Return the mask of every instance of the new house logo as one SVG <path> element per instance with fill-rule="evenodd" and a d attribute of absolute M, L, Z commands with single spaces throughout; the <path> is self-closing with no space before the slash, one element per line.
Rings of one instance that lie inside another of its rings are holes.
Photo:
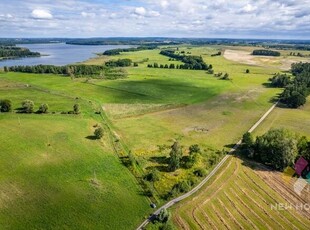
<path fill-rule="evenodd" d="M 297 174 L 299 177 L 293 186 L 294 186 L 294 190 L 300 197 L 302 192 L 306 187 L 308 187 L 309 190 L 309 186 L 308 186 L 306 186 L 310 184 L 310 169 L 309 162 L 305 159 L 302 157 L 300 157 L 296 162 L 294 166 L 294 168 L 290 167 L 287 167 L 284 171 L 282 176 L 283 180 L 287 183 L 289 183 L 291 179 L 294 174 Z"/>

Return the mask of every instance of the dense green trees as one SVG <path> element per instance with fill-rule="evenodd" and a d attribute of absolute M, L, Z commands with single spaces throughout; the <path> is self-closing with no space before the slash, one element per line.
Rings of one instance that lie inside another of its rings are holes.
<path fill-rule="evenodd" d="M 293 134 L 289 131 L 282 129 L 277 130 L 271 130 L 262 136 L 258 137 L 255 143 L 255 152 L 261 161 L 267 164 L 271 164 L 274 168 L 278 170 L 282 170 L 289 165 L 293 165 L 294 161 L 297 156 L 298 152 L 297 145 L 297 141 Z"/>
<path fill-rule="evenodd" d="M 12 72 L 21 72 L 30 73 L 51 74 L 58 74 L 67 75 L 69 76 L 73 74 L 73 75 L 78 76 L 82 76 L 99 75 L 105 68 L 104 66 L 94 65 L 72 65 L 64 66 L 44 65 L 37 65 L 33 66 L 14 66 L 8 67 L 8 70 Z"/>
<path fill-rule="evenodd" d="M 250 132 L 248 132 L 244 134 L 242 140 L 242 142 L 245 148 L 251 148 L 254 144 L 254 138 Z"/>
<path fill-rule="evenodd" d="M 34 102 L 30 100 L 25 100 L 22 102 L 22 106 L 21 108 L 23 113 L 33 113 L 34 109 Z"/>
<path fill-rule="evenodd" d="M 10 100 L 6 99 L 2 100 L 0 100 L 0 112 L 10 112 L 12 109 L 12 102 Z"/>
<path fill-rule="evenodd" d="M 205 63 L 201 56 L 183 55 L 176 54 L 175 51 L 171 50 L 163 50 L 159 53 L 165 56 L 167 56 L 173 59 L 183 62 L 184 64 L 179 66 L 179 69 L 184 69 L 201 70 L 205 70 L 212 69 L 212 66 Z"/>
<path fill-rule="evenodd" d="M 288 107 L 293 108 L 297 108 L 305 104 L 306 103 L 306 99 L 310 92 L 310 63 L 294 63 L 296 64 L 292 64 L 292 66 L 291 71 L 295 78 L 289 83 L 291 84 L 287 84 L 285 89 L 283 93 L 281 94 L 280 98 L 281 102 L 285 103 Z"/>
<path fill-rule="evenodd" d="M 180 167 L 180 165 L 183 153 L 182 154 L 182 149 L 178 142 L 179 141 L 175 141 L 173 145 L 171 147 L 169 162 L 169 169 L 170 171 L 174 171 Z"/>
<path fill-rule="evenodd" d="M 287 86 L 290 82 L 290 76 L 289 76 L 286 74 L 276 74 L 271 78 L 268 80 L 271 82 L 271 86 L 273 87 L 282 88 Z"/>
<path fill-rule="evenodd" d="M 243 142 L 244 150 L 247 150 L 247 152 L 252 151 L 251 157 L 263 163 L 271 166 L 278 170 L 283 170 L 288 166 L 292 166 L 298 156 L 303 156 L 305 159 L 310 160 L 310 144 L 306 137 L 301 137 L 290 131 L 285 129 L 272 129 L 263 135 L 257 137 L 255 141 L 252 136 L 248 133 L 244 134 L 243 138 Z"/>
<path fill-rule="evenodd" d="M 145 50 L 152 50 L 157 48 L 157 45 L 150 45 L 148 46 L 144 45 L 146 46 L 141 46 L 134 48 L 128 48 L 118 49 L 114 49 L 108 50 L 103 53 L 103 55 L 114 56 L 114 55 L 118 55 L 123 52 L 133 52 Z"/>
<path fill-rule="evenodd" d="M 254 50 L 252 53 L 252 55 L 256 55 L 267 56 L 279 56 L 281 55 L 280 52 L 271 50 Z"/>
<path fill-rule="evenodd" d="M 36 52 L 31 52 L 29 49 L 20 47 L 12 46 L 0 46 L 0 58 L 12 58 L 29 57 L 35 57 L 40 56 L 40 53 Z"/>
<path fill-rule="evenodd" d="M 131 66 L 132 62 L 132 60 L 130 59 L 120 59 L 116 60 L 110 60 L 105 63 L 106 66 L 111 67 L 126 67 Z"/>

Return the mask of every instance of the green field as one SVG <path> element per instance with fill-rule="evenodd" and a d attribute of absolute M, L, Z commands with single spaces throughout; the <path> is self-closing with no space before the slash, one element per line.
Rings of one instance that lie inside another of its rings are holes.
<path fill-rule="evenodd" d="M 28 99 L 35 101 L 35 111 L 41 103 L 48 103 L 50 108 L 50 114 L 20 114 L 16 113 L 0 114 L 0 127 L 1 151 L 0 168 L 1 172 L 0 181 L 0 229 L 22 229 L 26 226 L 30 229 L 123 229 L 134 228 L 149 209 L 148 200 L 142 195 L 142 191 L 129 170 L 122 165 L 114 151 L 107 135 L 103 141 L 92 140 L 93 126 L 102 122 L 101 116 L 93 114 L 97 104 L 81 99 L 76 99 L 76 95 L 70 96 L 70 92 L 54 91 L 39 84 L 25 86 L 27 75 L 19 74 L 12 74 L 8 76 L 0 75 L 0 98 L 8 98 L 12 100 L 14 109 L 19 108 L 22 101 Z M 83 114 L 77 115 L 61 115 L 60 112 L 72 110 L 73 103 L 80 103 Z M 60 85 L 65 78 L 55 77 Z M 34 76 L 34 78 L 44 80 L 45 76 Z M 8 80 L 18 75 L 20 79 Z"/>
<path fill-rule="evenodd" d="M 139 163 L 139 176 L 162 164 L 154 159 L 166 158 L 170 151 L 159 151 L 158 145 L 171 145 L 175 139 L 179 140 L 186 156 L 188 147 L 193 144 L 198 144 L 205 152 L 204 158 L 216 150 L 229 149 L 268 109 L 272 104 L 272 99 L 282 90 L 269 88 L 264 85 L 273 74 L 280 71 L 277 67 L 251 66 L 227 60 L 223 56 L 211 57 L 210 55 L 226 47 L 183 47 L 179 48 L 194 55 L 201 55 L 208 64 L 212 64 L 215 72 L 229 73 L 231 81 L 221 80 L 203 71 L 147 68 L 147 64 L 157 63 L 162 64 L 179 63 L 159 54 L 160 49 L 127 53 L 114 57 L 103 56 L 87 61 L 86 64 L 100 64 L 109 59 L 130 58 L 135 62 L 139 62 L 139 66 L 126 68 L 129 78 L 114 80 L 75 78 L 46 74 L 0 73 L 0 99 L 12 99 L 14 112 L 18 109 L 24 99 L 34 100 L 36 110 L 42 102 L 49 104 L 50 114 L 22 114 L 16 113 L 0 114 L 0 123 L 2 144 L 0 148 L 3 153 L 0 166 L 3 172 L 0 177 L 0 227 L 19 229 L 25 222 L 34 229 L 49 228 L 132 229 L 152 211 L 138 183 L 128 169 L 123 166 L 117 154 L 128 154 L 123 150 L 131 150 Z M 166 195 L 177 182 L 193 177 L 193 171 L 198 167 L 210 168 L 202 158 L 195 167 L 190 169 L 179 169 L 173 173 L 161 171 L 159 181 L 153 184 L 155 191 L 155 202 L 163 203 L 162 197 Z M 96 124 L 104 125 L 106 133 L 102 141 L 93 140 L 92 135 Z M 60 114 L 70 111 L 75 103 L 79 103 L 83 112 L 79 115 Z M 123 145 L 123 149 L 116 151 L 112 136 L 117 137 Z M 98 113 L 102 108 L 104 112 L 102 118 Z M 244 73 L 246 69 L 250 70 L 249 74 Z"/>
<path fill-rule="evenodd" d="M 114 125 L 117 133 L 139 159 L 140 165 L 145 169 L 157 166 L 157 162 L 152 161 L 152 157 L 166 157 L 169 152 L 159 152 L 157 145 L 171 145 L 173 139 L 178 139 L 184 147 L 184 152 L 192 144 L 198 144 L 207 151 L 214 149 L 223 149 L 239 140 L 243 133 L 249 129 L 272 104 L 271 99 L 282 90 L 269 88 L 263 85 L 278 69 L 244 65 L 226 60 L 223 56 L 211 57 L 210 55 L 221 49 L 220 47 L 181 47 L 180 51 L 190 52 L 194 55 L 201 55 L 207 64 L 212 64 L 216 73 L 221 72 L 230 74 L 232 81 L 223 81 L 203 71 L 158 69 L 146 68 L 147 64 L 157 61 L 161 63 L 166 57 L 166 63 L 170 63 L 167 57 L 158 54 L 159 50 L 126 53 L 112 58 L 129 58 L 136 60 L 148 57 L 149 61 L 134 68 L 128 68 L 130 82 L 122 80 L 121 82 L 115 81 L 110 83 L 102 82 L 98 84 L 137 93 L 142 93 L 146 100 L 133 105 L 127 99 L 119 103 L 108 103 L 103 105 Z M 163 173 L 160 181 L 155 184 L 157 192 L 163 195 L 170 191 L 173 185 L 179 181 L 187 178 L 192 174 L 192 170 L 179 170 L 173 173 Z M 97 63 L 106 59 L 96 58 Z M 244 72 L 249 68 L 250 74 Z"/>

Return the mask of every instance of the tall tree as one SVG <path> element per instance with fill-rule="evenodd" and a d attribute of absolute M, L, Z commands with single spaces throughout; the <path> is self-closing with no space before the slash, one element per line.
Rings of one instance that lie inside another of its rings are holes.
<path fill-rule="evenodd" d="M 182 154 L 182 149 L 178 142 L 179 141 L 175 141 L 173 145 L 171 147 L 169 163 L 169 167 L 170 171 L 174 171 L 180 167 L 180 163 L 183 153 Z"/>

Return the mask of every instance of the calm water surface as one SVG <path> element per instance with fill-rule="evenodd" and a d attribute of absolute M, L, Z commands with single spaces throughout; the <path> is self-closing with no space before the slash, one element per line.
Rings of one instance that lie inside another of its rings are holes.
<path fill-rule="evenodd" d="M 35 57 L 16 59 L 0 61 L 0 67 L 6 66 L 23 65 L 36 65 L 40 64 L 53 65 L 65 65 L 84 61 L 88 59 L 96 56 L 96 53 L 102 53 L 107 50 L 111 49 L 120 48 L 127 48 L 132 46 L 118 45 L 102 45 L 98 46 L 80 45 L 70 45 L 63 43 L 55 43 L 51 44 L 28 44 L 16 45 L 18 46 L 27 48 L 34 52 L 39 52 L 43 55 L 47 55 L 48 56 Z"/>

